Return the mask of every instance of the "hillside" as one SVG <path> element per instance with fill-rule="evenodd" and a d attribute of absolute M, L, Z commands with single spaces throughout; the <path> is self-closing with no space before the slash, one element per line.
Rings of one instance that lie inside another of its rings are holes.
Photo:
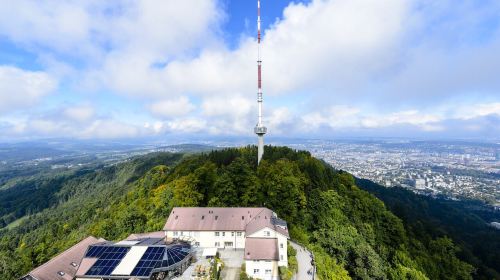
<path fill-rule="evenodd" d="M 485 207 L 481 201 L 457 201 L 432 198 L 415 194 L 408 190 L 401 188 L 386 188 L 367 180 L 358 180 L 357 184 L 383 201 L 392 212 L 404 221 L 405 227 L 409 233 L 420 240 L 429 240 L 436 236 L 446 235 L 451 238 L 460 246 L 461 250 L 458 254 L 460 258 L 474 265 L 478 269 L 475 279 L 500 279 L 500 273 L 493 268 L 500 268 L 500 232 L 487 224 L 492 221 L 500 221 L 500 211 Z"/>
<path fill-rule="evenodd" d="M 75 174 L 65 179 L 51 196 L 60 198 L 40 212 L 23 218 L 17 226 L 0 232 L 0 279 L 13 279 L 48 259 L 88 235 L 103 237 L 110 240 L 122 239 L 131 233 L 160 230 L 165 220 L 173 206 L 265 206 L 274 210 L 281 217 L 288 221 L 292 238 L 308 245 L 316 255 L 319 279 L 471 279 L 475 270 L 473 266 L 459 259 L 460 246 L 454 243 L 445 230 L 423 237 L 390 211 L 381 200 L 356 186 L 354 178 L 348 173 L 334 170 L 326 164 L 314 158 L 307 152 L 298 152 L 287 148 L 267 147 L 262 164 L 256 167 L 255 147 L 247 147 L 186 156 L 165 153 L 153 154 L 114 166 L 101 168 L 81 174 Z M 475 275 L 478 279 L 486 275 Z"/>

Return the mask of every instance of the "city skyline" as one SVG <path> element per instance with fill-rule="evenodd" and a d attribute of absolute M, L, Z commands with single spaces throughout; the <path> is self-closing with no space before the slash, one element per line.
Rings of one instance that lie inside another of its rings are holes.
<path fill-rule="evenodd" d="M 131 139 L 173 137 L 252 136 L 257 106 L 255 101 L 256 13 L 255 1 L 215 0 L 187 1 L 132 1 L 128 5 L 98 1 L 18 1 L 4 5 L 0 10 L 0 141 L 54 138 L 100 139 Z M 392 137 L 498 139 L 500 132 L 500 85 L 496 76 L 500 69 L 500 4 L 496 1 L 441 1 L 437 3 L 421 0 L 348 1 L 344 0 L 263 1 L 263 47 L 266 67 L 263 73 L 263 90 L 266 94 L 265 123 L 274 137 L 297 137 L 306 133 L 315 138 L 350 137 Z"/>

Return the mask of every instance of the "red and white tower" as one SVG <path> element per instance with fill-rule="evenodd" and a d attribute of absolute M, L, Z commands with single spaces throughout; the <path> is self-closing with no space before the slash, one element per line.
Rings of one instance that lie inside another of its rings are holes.
<path fill-rule="evenodd" d="M 257 95 L 258 109 L 258 122 L 254 130 L 258 137 L 258 162 L 259 164 L 264 153 L 264 136 L 267 132 L 267 128 L 263 125 L 262 118 L 262 105 L 263 101 L 262 86 L 262 73 L 261 75 L 262 63 L 260 50 L 261 36 L 261 28 L 260 5 L 260 0 L 257 0 L 257 31 L 258 53 L 258 58 L 257 62 L 258 68 L 258 91 Z"/>

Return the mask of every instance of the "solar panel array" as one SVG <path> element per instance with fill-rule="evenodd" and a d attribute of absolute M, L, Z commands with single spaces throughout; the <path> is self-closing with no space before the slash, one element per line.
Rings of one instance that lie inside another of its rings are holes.
<path fill-rule="evenodd" d="M 166 247 L 149 247 L 141 258 L 132 272 L 130 276 L 149 276 L 152 270 L 160 266 L 163 257 L 165 252 Z"/>
<path fill-rule="evenodd" d="M 87 252 L 85 257 L 93 257 L 98 259 L 90 269 L 86 273 L 86 275 L 110 275 L 126 254 L 130 249 L 130 247 L 110 246 L 92 246 Z"/>
<path fill-rule="evenodd" d="M 190 252 L 190 245 L 186 244 L 178 244 L 166 247 L 160 246 L 149 246 L 129 276 L 146 277 L 150 276 L 153 269 L 163 267 L 168 267 L 182 261 Z M 99 258 L 94 264 L 85 274 L 95 276 L 109 276 L 122 260 L 130 249 L 130 247 L 118 246 L 90 246 L 85 255 L 86 258 Z"/>

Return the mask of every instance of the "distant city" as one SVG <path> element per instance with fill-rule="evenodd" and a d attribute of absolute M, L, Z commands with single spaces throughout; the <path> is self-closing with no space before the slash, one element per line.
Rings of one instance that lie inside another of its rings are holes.
<path fill-rule="evenodd" d="M 271 145 L 284 145 L 297 149 L 310 151 L 313 155 L 326 161 L 335 168 L 347 171 L 360 178 L 368 179 L 387 187 L 401 186 L 422 194 L 453 199 L 478 199 L 500 208 L 500 143 L 491 142 L 431 141 L 411 141 L 398 139 L 384 140 L 308 140 L 272 139 L 268 140 Z M 99 164 L 109 165 L 126 160 L 131 157 L 157 151 L 178 152 L 195 152 L 224 147 L 249 145 L 254 139 L 248 138 L 240 139 L 198 141 L 194 144 L 179 144 L 184 142 L 158 143 L 160 142 L 126 144 L 113 142 L 104 143 L 54 142 L 50 143 L 0 144 L 0 190 L 11 173 L 29 175 L 36 171 L 78 168 Z"/>
<path fill-rule="evenodd" d="M 315 156 L 324 160 L 337 169 L 345 170 L 358 177 L 368 179 L 387 187 L 400 186 L 413 190 L 418 193 L 430 195 L 441 195 L 453 199 L 480 199 L 499 208 L 500 204 L 500 144 L 492 143 L 480 143 L 445 141 L 415 141 L 393 140 L 359 141 L 355 140 L 331 141 L 316 140 L 298 144 L 288 144 L 294 148 L 308 150 Z"/>

